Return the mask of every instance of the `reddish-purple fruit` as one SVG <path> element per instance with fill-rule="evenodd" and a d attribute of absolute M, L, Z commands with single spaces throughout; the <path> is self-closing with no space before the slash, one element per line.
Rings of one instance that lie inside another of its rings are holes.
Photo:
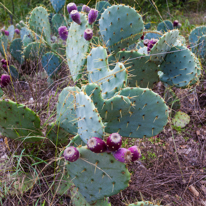
<path fill-rule="evenodd" d="M 72 2 L 67 5 L 67 10 L 69 14 L 70 14 L 72 10 L 77 10 L 77 7 L 75 3 Z"/>
<path fill-rule="evenodd" d="M 67 147 L 64 152 L 64 154 L 63 154 L 65 159 L 71 162 L 72 162 L 76 161 L 79 157 L 79 155 L 80 157 L 79 152 L 76 147 L 72 146 L 68 147 Z"/>
<path fill-rule="evenodd" d="M 58 31 L 59 35 L 61 38 L 62 39 L 65 41 L 67 39 L 68 35 L 68 31 L 66 26 L 62 26 L 58 28 Z"/>
<path fill-rule="evenodd" d="M 7 65 L 7 61 L 4 59 L 1 60 L 2 65 Z"/>
<path fill-rule="evenodd" d="M 132 161 L 131 159 L 132 162 L 137 160 L 141 157 L 141 153 L 138 147 L 137 146 L 133 146 L 127 149 L 130 150 L 132 154 Z"/>
<path fill-rule="evenodd" d="M 9 36 L 9 31 L 5 30 L 4 33 L 6 36 Z"/>
<path fill-rule="evenodd" d="M 84 35 L 85 40 L 89 41 L 90 40 L 91 40 L 93 36 L 93 32 L 92 29 L 86 29 L 85 28 Z"/>
<path fill-rule="evenodd" d="M 20 33 L 19 29 L 15 29 L 15 33 L 19 35 Z"/>
<path fill-rule="evenodd" d="M 78 11 L 76 10 L 72 10 L 70 14 L 70 16 L 74 22 L 75 22 L 80 25 L 81 24 L 80 15 Z"/>
<path fill-rule="evenodd" d="M 149 42 L 149 39 L 145 39 L 143 42 L 144 45 L 147 46 Z"/>
<path fill-rule="evenodd" d="M 2 88 L 7 86 L 10 82 L 11 80 L 9 75 L 5 74 L 4 73 L 1 77 L 1 86 Z"/>
<path fill-rule="evenodd" d="M 132 158 L 132 154 L 131 151 L 125 148 L 121 148 L 119 149 L 115 152 L 113 152 L 113 155 L 115 159 L 119 161 L 124 163 L 128 163 L 131 162 Z"/>
<path fill-rule="evenodd" d="M 89 6 L 85 5 L 83 5 L 82 10 L 84 12 L 89 13 L 91 9 Z"/>
<path fill-rule="evenodd" d="M 88 15 L 88 21 L 90 25 L 95 22 L 98 15 L 98 10 L 94 9 L 91 9 Z"/>
<path fill-rule="evenodd" d="M 141 40 L 144 40 L 144 34 L 141 36 Z"/>
<path fill-rule="evenodd" d="M 112 151 L 116 151 L 121 147 L 122 143 L 122 137 L 117 133 L 112 133 L 107 139 L 107 144 L 108 150 Z"/>
<path fill-rule="evenodd" d="M 150 51 L 153 47 L 158 41 L 157 39 L 151 39 L 148 43 L 147 48 L 148 54 Z"/>
<path fill-rule="evenodd" d="M 179 23 L 178 20 L 176 20 L 173 22 L 173 26 L 176 27 L 177 27 Z"/>
<path fill-rule="evenodd" d="M 89 139 L 87 143 L 87 146 L 92 152 L 97 153 L 101 153 L 107 151 L 107 146 L 105 142 L 101 139 L 97 137 L 93 137 Z"/>

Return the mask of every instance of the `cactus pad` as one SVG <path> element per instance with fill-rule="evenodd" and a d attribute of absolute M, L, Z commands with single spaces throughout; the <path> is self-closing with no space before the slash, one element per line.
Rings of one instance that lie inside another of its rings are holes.
<path fill-rule="evenodd" d="M 158 24 L 157 29 L 157 30 L 162 32 L 163 33 L 164 33 L 170 30 L 173 30 L 173 23 L 171 21 L 167 20 L 164 21 Z"/>
<path fill-rule="evenodd" d="M 3 56 L 5 56 L 7 51 L 8 41 L 8 40 L 7 36 L 3 35 L 1 36 L 0 37 L 0 51 Z"/>
<path fill-rule="evenodd" d="M 51 3 L 53 7 L 57 14 L 60 10 L 61 10 L 65 3 L 65 0 L 50 0 Z"/>
<path fill-rule="evenodd" d="M 24 105 L 8 100 L 1 100 L 0 103 L 1 110 L 0 111 L 0 130 L 3 135 L 16 140 L 23 140 L 26 142 L 33 142 L 41 140 L 43 138 L 40 129 L 40 120 L 36 113 L 31 110 Z M 39 137 L 36 136 L 41 136 Z"/>
<path fill-rule="evenodd" d="M 19 78 L 19 74 L 17 69 L 14 65 L 10 65 L 9 67 L 11 75 L 13 78 L 18 79 Z"/>
<path fill-rule="evenodd" d="M 158 63 L 161 63 L 166 54 L 166 52 L 170 51 L 171 47 L 174 45 L 178 37 L 179 33 L 179 31 L 177 30 L 173 30 L 164 34 L 159 40 L 153 47 L 150 52 L 150 58 L 153 62 L 154 61 Z"/>
<path fill-rule="evenodd" d="M 177 127 L 184 128 L 188 123 L 189 125 L 190 120 L 190 116 L 187 114 L 183 112 L 179 111 L 175 114 L 175 115 L 173 119 L 172 120 L 173 125 Z"/>
<path fill-rule="evenodd" d="M 14 25 L 10 25 L 7 30 L 8 31 L 9 31 L 8 41 L 9 40 L 11 42 L 14 36 L 15 30 L 15 29 Z"/>
<path fill-rule="evenodd" d="M 98 112 L 93 103 L 90 97 L 82 92 L 80 92 L 76 94 L 76 113 L 78 120 L 78 133 L 83 141 L 86 143 L 91 137 L 98 137 L 102 139 L 103 139 L 104 130 L 104 126 Z"/>
<path fill-rule="evenodd" d="M 112 5 L 107 1 L 100 1 L 96 3 L 95 8 L 97 11 L 98 9 L 98 15 L 96 21 L 97 22 L 98 22 L 101 16 L 101 15 L 104 11 L 106 9 Z"/>
<path fill-rule="evenodd" d="M 83 140 L 81 138 L 79 134 L 73 137 L 73 138 L 68 145 L 68 146 L 72 146 L 76 147 L 81 146 L 85 146 L 85 144 Z"/>
<path fill-rule="evenodd" d="M 67 39 L 66 48 L 66 56 L 68 65 L 70 69 L 71 74 L 74 81 L 77 81 L 80 77 L 81 79 L 81 73 L 86 62 L 86 57 L 89 47 L 89 41 L 86 41 L 83 36 L 85 28 L 90 28 L 90 27 L 86 18 L 86 16 L 80 13 L 81 25 L 76 24 L 78 23 L 72 22 L 69 30 L 69 34 Z"/>
<path fill-rule="evenodd" d="M 134 43 L 142 36 L 144 27 L 143 21 L 141 15 L 137 13 L 137 11 L 131 7 L 122 5 L 113 5 L 105 10 L 101 17 L 99 21 L 100 27 L 100 32 L 103 39 L 106 45 L 110 50 L 111 52 L 114 51 L 115 53 L 124 48 Z"/>
<path fill-rule="evenodd" d="M 165 58 L 163 63 L 160 66 L 160 68 L 163 73 L 164 74 L 160 76 L 160 80 L 170 85 L 170 86 L 183 87 L 187 86 L 194 79 L 195 75 L 197 72 L 197 66 L 195 62 L 195 58 L 190 50 L 183 46 L 175 46 L 177 47 L 173 47 L 170 51 L 172 53 L 168 53 Z"/>
<path fill-rule="evenodd" d="M 57 43 L 53 43 L 55 44 L 52 44 L 52 49 L 54 50 L 60 55 L 64 56 L 66 52 L 66 48 L 61 44 Z"/>
<path fill-rule="evenodd" d="M 117 132 L 121 135 L 127 137 L 141 138 L 146 137 L 151 137 L 156 135 L 162 131 L 167 122 L 168 114 L 168 108 L 164 101 L 160 96 L 149 89 L 136 88 L 130 87 L 132 88 L 125 88 L 120 91 L 119 94 L 128 97 L 133 104 L 128 114 L 126 115 L 119 115 L 119 117 L 107 123 L 105 131 L 109 133 Z"/>
<path fill-rule="evenodd" d="M 84 146 L 79 148 L 78 149 L 80 153 L 80 157 L 77 161 L 70 163 L 68 162 L 66 166 L 68 172 L 71 178 L 78 190 L 83 196 L 87 201 L 87 202 L 91 204 L 98 200 L 118 193 L 127 187 L 130 179 L 130 174 L 126 168 L 126 165 L 116 160 L 115 159 L 112 154 L 103 153 L 99 154 L 95 154 Z"/>
<path fill-rule="evenodd" d="M 43 56 L 41 61 L 42 63 L 43 68 L 44 68 L 47 73 L 49 77 L 53 77 L 58 71 L 61 67 L 61 61 L 60 57 L 52 52 L 49 52 L 47 53 Z"/>
<path fill-rule="evenodd" d="M 128 71 L 129 73 L 128 84 L 130 87 L 140 86 L 138 87 L 145 88 L 153 88 L 153 85 L 159 81 L 159 78 L 157 73 L 159 69 L 157 65 L 154 62 L 150 61 L 150 57 L 140 53 L 133 51 L 131 52 L 125 51 L 121 52 L 120 52 L 116 55 L 118 59 L 120 62 L 125 61 L 125 66 L 126 64 L 129 68 Z M 129 60 L 132 59 L 132 61 Z"/>
<path fill-rule="evenodd" d="M 66 22 L 63 15 L 60 14 L 56 14 L 53 16 L 51 22 L 52 20 L 52 25 L 55 30 L 56 33 L 58 33 L 58 28 L 61 26 L 67 26 Z"/>
<path fill-rule="evenodd" d="M 48 17 L 48 14 L 46 9 L 42 7 L 36 7 L 31 13 L 31 15 L 29 21 L 29 25 L 31 30 L 32 30 L 40 36 L 44 35 L 43 36 L 49 45 L 51 45 L 51 40 L 50 36 L 51 34 L 50 25 Z"/>
<path fill-rule="evenodd" d="M 157 31 L 147 31 L 147 32 L 144 37 L 144 39 L 150 39 L 148 40 L 153 39 L 159 39 L 162 35 L 162 33 Z"/>
<path fill-rule="evenodd" d="M 79 88 L 77 87 L 65 87 L 60 94 L 58 99 L 57 110 L 57 116 L 56 118 L 57 122 L 57 126 L 59 124 L 60 128 L 61 127 L 69 133 L 74 134 L 76 135 L 77 131 L 77 118 L 75 108 L 76 110 L 76 93 L 80 92 Z"/>
<path fill-rule="evenodd" d="M 11 43 L 10 48 L 10 52 L 13 57 L 21 64 L 24 62 L 23 51 L 23 43 L 21 39 L 22 38 L 20 38 L 13 40 Z"/>
<path fill-rule="evenodd" d="M 123 64 L 121 63 L 117 63 L 114 69 L 112 70 L 109 69 L 108 62 L 107 52 L 104 48 L 100 46 L 101 47 L 93 48 L 90 54 L 87 58 L 87 69 L 89 73 L 88 78 L 90 83 L 95 83 L 99 85 L 100 85 L 103 94 L 103 98 L 110 98 L 121 88 L 126 84 L 127 78 L 127 73 L 125 68 Z"/>

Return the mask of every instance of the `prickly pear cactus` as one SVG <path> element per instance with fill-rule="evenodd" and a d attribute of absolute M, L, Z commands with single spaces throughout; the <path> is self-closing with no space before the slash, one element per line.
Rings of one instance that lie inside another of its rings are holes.
<path fill-rule="evenodd" d="M 97 22 L 98 22 L 101 16 L 101 15 L 104 11 L 106 9 L 112 5 L 107 1 L 100 1 L 96 3 L 95 8 L 97 11 L 98 9 L 98 15 L 96 21 Z"/>
<path fill-rule="evenodd" d="M 189 125 L 190 120 L 190 116 L 187 114 L 183 112 L 179 111 L 175 114 L 175 115 L 173 119 L 172 120 L 173 125 L 177 127 L 184 128 L 188 123 Z"/>
<path fill-rule="evenodd" d="M 125 88 L 116 94 L 128 97 L 133 104 L 133 105 L 130 109 L 129 113 L 125 115 L 119 115 L 116 119 L 116 117 L 111 121 L 107 122 L 106 126 L 105 131 L 109 133 L 117 132 L 121 135 L 127 137 L 141 138 L 146 137 L 151 137 L 156 135 L 162 131 L 167 122 L 168 116 L 168 108 L 164 101 L 160 96 L 149 89 L 137 88 L 132 87 L 130 88 Z"/>
<path fill-rule="evenodd" d="M 52 18 L 52 21 L 51 19 L 53 27 L 56 33 L 58 33 L 58 28 L 61 26 L 67 26 L 67 24 L 65 20 L 63 15 L 59 14 L 55 14 Z"/>
<path fill-rule="evenodd" d="M 90 26 L 86 18 L 86 16 L 81 13 L 80 12 L 81 25 L 76 24 L 78 23 L 72 22 L 69 30 L 69 34 L 67 39 L 66 48 L 66 55 L 67 61 L 73 80 L 76 81 L 81 78 L 82 74 L 80 73 L 84 70 L 83 69 L 86 62 L 86 58 L 89 47 L 89 41 L 86 41 L 83 36 L 85 28 L 90 28 Z"/>
<path fill-rule="evenodd" d="M 103 153 L 99 154 L 96 154 L 89 150 L 86 146 L 83 146 L 78 148 L 81 157 L 76 161 L 71 163 L 67 161 L 66 167 L 71 179 L 74 183 L 80 193 L 81 193 L 88 203 L 94 203 L 98 200 L 118 193 L 127 187 L 129 183 L 130 178 L 130 174 L 127 169 L 125 164 L 118 161 L 114 158 L 112 154 Z"/>
<path fill-rule="evenodd" d="M 23 43 L 21 39 L 22 38 L 17 38 L 19 39 L 16 39 L 11 42 L 10 49 L 10 53 L 21 65 L 24 61 L 23 52 Z"/>
<path fill-rule="evenodd" d="M 180 87 L 184 87 L 190 84 L 194 78 L 196 73 L 197 73 L 197 66 L 195 62 L 195 58 L 190 50 L 183 46 L 175 46 L 177 47 L 172 47 L 170 51 L 172 53 L 168 53 L 165 58 L 163 63 L 160 66 L 160 70 L 164 73 L 160 76 L 160 80 L 172 86 Z"/>
<path fill-rule="evenodd" d="M 8 41 L 9 40 L 11 42 L 14 36 L 15 30 L 15 29 L 14 25 L 10 25 L 7 30 L 8 31 L 9 31 Z"/>
<path fill-rule="evenodd" d="M 107 99 L 112 97 L 120 88 L 124 87 L 125 84 L 126 86 L 127 78 L 127 72 L 123 64 L 118 62 L 113 70 L 109 70 L 107 53 L 106 49 L 100 46 L 101 47 L 93 48 L 90 54 L 88 55 L 87 60 L 87 64 L 88 78 L 90 83 L 95 83 L 99 85 L 100 85 L 103 94 L 103 98 Z"/>
<path fill-rule="evenodd" d="M 115 52 L 115 53 L 124 48 L 134 43 L 142 36 L 143 32 L 144 26 L 141 15 L 137 13 L 137 11 L 131 7 L 123 5 L 113 5 L 105 10 L 104 13 L 103 12 L 99 21 L 100 27 L 100 32 L 103 39 L 106 45 L 111 52 Z"/>
<path fill-rule="evenodd" d="M 78 120 L 76 114 L 76 94 L 81 91 L 80 90 L 78 87 L 65 87 L 60 94 L 58 99 L 57 110 L 57 118 L 56 116 L 57 125 L 58 125 L 69 133 L 76 135 L 78 128 L 77 130 L 78 125 L 77 122 Z"/>
<path fill-rule="evenodd" d="M 153 39 L 159 39 L 162 35 L 162 33 L 157 31 L 147 31 L 147 32 L 144 37 L 144 39 L 150 39 L 148 40 Z"/>
<path fill-rule="evenodd" d="M 69 142 L 68 146 L 72 146 L 76 147 L 81 146 L 85 146 L 85 144 L 83 140 L 81 138 L 79 134 L 77 134 L 77 135 L 73 137 L 71 141 Z"/>
<path fill-rule="evenodd" d="M 21 140 L 25 142 L 32 142 L 39 141 L 43 139 L 43 136 L 40 130 L 40 120 L 36 113 L 31 110 L 24 105 L 20 104 L 17 103 L 10 100 L 1 100 L 0 103 L 1 110 L 0 111 L 0 131 L 3 135 L 16 140 Z"/>
<path fill-rule="evenodd" d="M 51 35 L 50 25 L 48 17 L 48 14 L 46 9 L 42 7 L 36 7 L 31 13 L 31 15 L 29 21 L 29 25 L 31 30 L 32 30 L 39 35 L 40 38 L 43 34 L 43 36 L 48 44 L 51 45 L 51 39 L 50 35 Z"/>
<path fill-rule="evenodd" d="M 22 29 L 20 31 L 20 36 L 23 42 L 24 37 L 27 36 L 31 38 L 35 38 L 34 37 L 31 30 L 30 30 L 26 27 L 22 27 Z"/>
<path fill-rule="evenodd" d="M 178 38 L 179 32 L 178 30 L 173 30 L 164 34 L 159 40 L 153 47 L 150 52 L 150 57 L 151 61 L 158 62 L 156 63 L 161 63 L 164 59 L 165 55 L 166 57 L 166 52 L 170 51 L 170 50 L 173 46 Z"/>
<path fill-rule="evenodd" d="M 57 14 L 61 9 L 62 9 L 65 4 L 65 0 L 50 0 L 51 3 L 53 7 Z"/>
<path fill-rule="evenodd" d="M 61 61 L 60 57 L 52 52 L 50 52 L 46 53 L 46 54 L 42 56 L 42 61 L 41 59 L 42 65 L 44 69 L 47 73 L 50 78 L 54 77 L 54 75 L 58 73 L 58 71 L 61 67 Z"/>
<path fill-rule="evenodd" d="M 173 30 L 173 23 L 171 21 L 167 20 L 164 21 L 158 24 L 157 29 L 157 30 L 162 32 L 163 33 L 170 31 L 168 30 Z"/>
<path fill-rule="evenodd" d="M 7 36 L 3 35 L 1 36 L 0 37 L 0 51 L 3 56 L 6 56 L 7 48 L 8 44 L 8 40 Z"/>
<path fill-rule="evenodd" d="M 17 69 L 14 65 L 10 65 L 9 67 L 10 71 L 12 77 L 16 79 L 19 79 L 19 74 Z"/>
<path fill-rule="evenodd" d="M 82 92 L 80 92 L 76 94 L 76 113 L 78 120 L 78 133 L 83 141 L 86 143 L 92 137 L 98 137 L 102 139 L 103 139 L 104 130 L 104 126 L 102 122 L 102 120 L 90 97 Z M 94 126 L 95 124 L 95 128 Z"/>
<path fill-rule="evenodd" d="M 204 36 L 201 36 L 197 42 L 198 46 L 197 45 L 197 50 L 195 52 L 196 55 L 201 58 L 205 58 L 206 56 L 206 35 L 202 35 Z"/>
<path fill-rule="evenodd" d="M 23 46 L 26 47 L 27 47 L 27 45 L 33 42 L 32 38 L 27 35 L 24 35 L 22 42 L 23 42 Z"/>
<path fill-rule="evenodd" d="M 153 62 L 150 59 L 150 57 L 143 54 L 138 53 L 140 52 L 131 51 L 133 52 L 126 51 L 121 52 L 117 53 L 116 57 L 120 62 L 125 61 L 125 65 L 129 68 L 128 71 L 130 75 L 130 77 L 128 80 L 128 86 L 133 87 L 138 86 L 142 88 L 153 88 L 153 85 L 159 81 L 159 78 L 157 73 L 159 69 L 157 65 Z M 132 61 L 129 60 L 132 59 Z"/>

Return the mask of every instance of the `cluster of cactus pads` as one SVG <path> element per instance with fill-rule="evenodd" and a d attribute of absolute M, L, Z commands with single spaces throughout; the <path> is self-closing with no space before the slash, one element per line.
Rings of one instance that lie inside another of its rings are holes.
<path fill-rule="evenodd" d="M 122 5 L 111 5 L 107 2 L 103 1 L 97 3 L 94 10 L 85 5 L 80 9 L 72 2 L 67 5 L 67 10 L 69 14 L 69 19 L 61 14 L 61 10 L 65 4 L 65 0 L 50 0 L 56 14 L 49 14 L 45 8 L 37 7 L 31 13 L 28 23 L 20 22 L 15 31 L 20 37 L 11 42 L 14 28 L 10 28 L 9 33 L 1 30 L 0 43 L 0 51 L 5 57 L 9 40 L 10 42 L 10 53 L 18 63 L 22 64 L 29 59 L 35 59 L 40 56 L 42 65 L 49 77 L 53 78 L 58 72 L 65 56 L 72 79 L 76 82 L 86 77 L 88 83 L 80 87 L 65 87 L 58 97 L 56 120 L 48 125 L 45 134 L 41 128 L 40 119 L 34 112 L 23 105 L 1 98 L 0 103 L 1 107 L 0 116 L 0 132 L 10 138 L 27 142 L 38 142 L 48 138 L 54 145 L 68 144 L 64 154 L 66 160 L 61 160 L 59 164 L 61 168 L 65 167 L 66 171 L 63 178 L 66 184 L 60 184 L 60 191 L 67 191 L 70 187 L 74 205 L 109 205 L 107 197 L 116 194 L 128 186 L 131 175 L 127 169 L 126 164 L 139 158 L 140 154 L 135 146 L 128 149 L 117 147 L 112 143 L 104 142 L 105 133 L 116 134 L 120 136 L 134 138 L 148 138 L 159 134 L 167 123 L 170 110 L 163 98 L 151 90 L 154 84 L 161 81 L 168 85 L 183 88 L 197 83 L 201 74 L 201 65 L 194 52 L 195 44 L 204 46 L 199 54 L 202 58 L 205 54 L 204 50 L 206 27 L 200 27 L 191 32 L 190 39 L 192 51 L 186 46 L 184 37 L 179 34 L 179 24 L 177 20 L 173 23 L 166 21 L 160 23 L 155 31 L 145 30 L 151 25 L 145 25 L 140 14 L 133 7 Z M 4 68 L 12 78 L 19 78 L 19 74 L 16 68 L 8 63 L 2 62 Z M 148 202 L 138 202 L 130 205 L 154 205 Z M 96 141 L 98 152 L 93 147 Z M 75 137 L 69 142 L 71 136 Z M 7 37 L 11 32 L 11 38 Z M 2 76 L 1 85 L 4 82 Z M 100 142 L 104 146 L 99 147 Z M 138 155 L 133 152 L 138 151 Z M 124 157 L 129 157 L 129 161 Z"/>

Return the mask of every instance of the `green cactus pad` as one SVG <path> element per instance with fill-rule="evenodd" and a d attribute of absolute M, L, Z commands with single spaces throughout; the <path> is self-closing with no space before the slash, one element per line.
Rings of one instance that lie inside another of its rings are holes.
<path fill-rule="evenodd" d="M 103 39 L 106 45 L 111 52 L 115 52 L 115 53 L 124 48 L 136 42 L 143 34 L 144 25 L 143 22 L 142 18 L 140 14 L 138 14 L 136 10 L 129 6 L 119 5 L 113 5 L 105 10 L 101 17 L 99 21 L 100 27 L 100 32 Z"/>
<path fill-rule="evenodd" d="M 198 81 L 199 83 L 199 78 L 201 77 L 202 71 L 202 66 L 198 58 L 194 55 L 195 61 L 195 62 L 197 66 L 196 69 L 197 67 L 197 73 L 196 73 L 194 78 L 190 84 L 190 86 L 191 86 L 197 83 Z"/>
<path fill-rule="evenodd" d="M 61 67 L 61 61 L 60 57 L 52 52 L 49 52 L 47 53 L 43 56 L 41 61 L 42 63 L 43 68 L 44 68 L 47 73 L 49 77 L 53 77 L 54 75 L 58 73 L 58 71 Z"/>
<path fill-rule="evenodd" d="M 168 30 L 173 30 L 173 23 L 171 21 L 167 20 L 164 21 L 158 24 L 157 29 L 157 30 L 162 32 L 163 33 L 170 31 Z"/>
<path fill-rule="evenodd" d="M 73 137 L 73 138 L 68 145 L 68 146 L 72 146 L 76 147 L 81 146 L 85 146 L 85 144 L 83 140 L 81 138 L 79 134 L 77 134 L 77 135 Z"/>
<path fill-rule="evenodd" d="M 164 101 L 160 96 L 149 89 L 138 88 L 130 87 L 121 90 L 118 94 L 128 97 L 133 104 L 128 114 L 123 116 L 119 115 L 119 117 L 107 123 L 105 131 L 109 133 L 117 132 L 121 135 L 127 137 L 141 138 L 146 137 L 151 137 L 156 135 L 162 131 L 167 122 L 168 114 L 168 108 Z"/>
<path fill-rule="evenodd" d="M 15 30 L 15 29 L 14 25 L 10 25 L 7 30 L 8 31 L 9 31 L 8 41 L 9 40 L 11 42 L 14 36 Z"/>
<path fill-rule="evenodd" d="M 25 34 L 22 41 L 23 43 L 24 48 L 25 47 L 29 44 L 33 42 L 32 38 L 26 35 Z"/>
<path fill-rule="evenodd" d="M 127 206 L 161 206 L 159 205 L 153 204 L 152 202 L 146 201 L 141 201 L 139 202 L 130 204 Z"/>
<path fill-rule="evenodd" d="M 178 37 L 179 33 L 179 31 L 177 30 L 173 30 L 164 34 L 159 40 L 153 47 L 150 52 L 150 59 L 155 62 L 160 63 L 162 62 L 166 54 L 166 52 L 170 51 L 171 48 L 175 43 Z"/>
<path fill-rule="evenodd" d="M 48 14 L 46 9 L 42 7 L 36 7 L 36 8 L 32 10 L 31 15 L 29 21 L 29 25 L 31 30 L 32 30 L 39 35 L 40 38 L 43 34 L 43 36 L 49 45 L 51 45 L 51 39 L 50 35 L 51 35 L 50 25 L 48 17 Z"/>
<path fill-rule="evenodd" d="M 126 64 L 128 68 L 129 66 L 128 73 L 129 71 L 128 84 L 131 88 L 132 87 L 138 86 L 142 88 L 153 88 L 153 85 L 159 81 L 159 78 L 157 73 L 159 69 L 157 65 L 153 62 L 151 61 L 149 56 L 144 55 L 134 51 L 130 52 L 128 51 L 124 51 L 123 52 L 119 52 L 116 56 L 117 58 L 120 62 L 125 61 L 125 66 Z"/>
<path fill-rule="evenodd" d="M 80 89 L 77 87 L 65 87 L 60 94 L 58 99 L 57 110 L 57 115 L 56 119 L 57 121 L 57 125 L 58 125 L 69 133 L 76 135 L 77 133 L 78 126 L 77 122 L 78 120 L 76 114 L 76 93 L 80 92 Z"/>
<path fill-rule="evenodd" d="M 109 70 L 107 53 L 106 49 L 100 46 L 101 47 L 93 48 L 90 54 L 88 55 L 87 60 L 87 71 L 89 72 L 88 77 L 90 83 L 95 83 L 99 85 L 100 85 L 103 94 L 103 98 L 108 99 L 106 98 L 111 98 L 116 92 L 126 84 L 127 78 L 127 73 L 125 68 L 123 64 L 118 62 L 113 70 Z"/>
<path fill-rule="evenodd" d="M 52 18 L 52 24 L 54 28 L 56 33 L 58 33 L 58 28 L 61 26 L 67 26 L 67 24 L 65 20 L 63 15 L 59 14 L 55 14 Z"/>
<path fill-rule="evenodd" d="M 50 0 L 51 3 L 53 7 L 57 14 L 61 9 L 62 9 L 65 3 L 65 0 Z"/>
<path fill-rule="evenodd" d="M 144 47 L 144 45 L 143 41 L 139 41 L 136 45 L 136 49 L 139 49 Z"/>
<path fill-rule="evenodd" d="M 194 78 L 196 73 L 197 73 L 197 66 L 195 62 L 194 56 L 190 50 L 183 46 L 175 46 L 177 47 L 173 47 L 170 51 L 172 53 L 168 53 L 165 58 L 163 63 L 160 66 L 160 70 L 164 73 L 160 76 L 160 80 L 172 86 L 180 87 L 184 87 L 191 83 Z"/>
<path fill-rule="evenodd" d="M 104 122 L 111 121 L 116 117 L 116 119 L 119 115 L 123 115 L 128 114 L 131 105 L 131 101 L 126 97 L 120 95 L 116 95 L 111 98 L 106 100 L 102 98 L 101 88 L 96 84 L 91 83 L 82 88 L 88 94 L 86 95 L 90 96 L 94 103 L 94 104 L 98 111 Z"/>
<path fill-rule="evenodd" d="M 7 52 L 8 40 L 7 36 L 3 35 L 1 36 L 0 37 L 0 50 L 1 54 L 5 57 Z"/>
<path fill-rule="evenodd" d="M 22 27 L 21 27 L 19 23 L 16 24 L 16 29 L 17 27 L 20 31 Z"/>
<path fill-rule="evenodd" d="M 19 79 L 19 74 L 17 69 L 14 65 L 10 65 L 9 67 L 10 71 L 12 77 L 16 79 Z"/>
<path fill-rule="evenodd" d="M 52 49 L 58 53 L 60 55 L 65 56 L 66 53 L 66 49 L 64 45 L 63 47 L 63 45 L 58 43 L 54 43 L 53 45 L 52 43 Z"/>
<path fill-rule="evenodd" d="M 138 53 L 142 54 L 143 55 L 148 55 L 147 47 L 145 46 L 142 48 L 138 49 Z"/>
<path fill-rule="evenodd" d="M 190 46 L 192 47 L 192 51 L 194 52 L 198 49 L 196 47 L 198 46 L 196 45 L 198 41 L 201 36 L 206 35 L 206 26 L 200 26 L 195 28 L 191 31 L 191 32 L 189 36 L 189 38 Z"/>
<path fill-rule="evenodd" d="M 108 196 L 111 196 L 118 193 L 127 187 L 129 183 L 130 178 L 130 174 L 127 169 L 125 164 L 118 161 L 114 158 L 112 154 L 103 153 L 99 154 L 95 154 L 85 146 L 78 148 L 80 154 L 80 158 L 76 161 L 71 163 L 67 162 L 66 168 L 72 180 L 80 193 L 81 193 L 88 203 L 95 203 L 96 200 L 102 199 Z"/>
<path fill-rule="evenodd" d="M 112 5 L 107 1 L 100 1 L 96 3 L 95 8 L 97 11 L 98 9 L 98 15 L 96 21 L 97 22 L 98 22 L 101 16 L 105 9 L 106 9 Z"/>
<path fill-rule="evenodd" d="M 144 27 L 146 30 L 151 28 L 151 22 L 150 22 L 146 24 L 144 24 Z"/>
<path fill-rule="evenodd" d="M 204 36 L 201 36 L 197 42 L 198 46 L 197 45 L 197 50 L 195 50 L 195 54 L 200 58 L 206 58 L 206 35 L 202 35 Z"/>
<path fill-rule="evenodd" d="M 179 111 L 175 114 L 175 115 L 173 119 L 172 120 L 173 125 L 177 127 L 184 128 L 188 123 L 189 125 L 190 120 L 190 116 L 183 112 Z"/>
<path fill-rule="evenodd" d="M 45 52 L 46 48 L 44 47 L 46 46 L 41 43 L 37 42 L 31 42 L 33 43 L 29 43 L 24 49 L 24 55 L 26 59 L 37 60 L 43 56 Z"/>
<path fill-rule="evenodd" d="M 56 145 L 65 144 L 69 142 L 69 140 L 70 134 L 62 128 L 57 124 L 54 122 L 53 122 L 49 124 L 48 123 L 46 133 L 46 137 L 50 140 Z"/>
<path fill-rule="evenodd" d="M 9 138 L 17 140 L 22 140 L 25 142 L 32 142 L 39 141 L 43 139 L 42 134 L 40 130 L 40 120 L 36 113 L 22 104 L 19 104 L 10 100 L 1 100 L 0 103 L 0 131 L 3 135 L 8 137 Z"/>
<path fill-rule="evenodd" d="M 159 39 L 162 35 L 162 33 L 157 31 L 147 31 L 147 32 L 144 37 L 144 39 L 150 39 L 148 40 L 153 39 Z"/>
<path fill-rule="evenodd" d="M 81 73 L 83 69 L 86 62 L 86 58 L 89 47 L 89 41 L 86 41 L 83 36 L 84 32 L 84 31 L 86 28 L 90 28 L 90 26 L 88 23 L 86 16 L 81 13 L 80 12 L 81 25 L 76 24 L 78 23 L 72 22 L 69 30 L 69 34 L 67 39 L 66 48 L 66 55 L 67 61 L 73 80 L 76 81 L 81 78 L 82 74 Z"/>
<path fill-rule="evenodd" d="M 19 39 L 16 39 L 11 42 L 10 49 L 10 53 L 21 65 L 24 61 L 23 52 L 23 43 L 21 39 L 22 38 L 17 38 Z"/>
<path fill-rule="evenodd" d="M 80 92 L 76 94 L 76 113 L 78 120 L 78 133 L 83 141 L 86 143 L 91 137 L 98 137 L 102 139 L 103 139 L 104 130 L 104 126 L 102 122 L 102 120 L 90 97 L 82 92 Z"/>
<path fill-rule="evenodd" d="M 26 27 L 22 27 L 20 31 L 20 36 L 23 42 L 23 37 L 24 39 L 25 35 L 31 37 L 29 38 L 33 38 L 34 37 L 32 33 L 32 31 L 31 31 Z"/>

